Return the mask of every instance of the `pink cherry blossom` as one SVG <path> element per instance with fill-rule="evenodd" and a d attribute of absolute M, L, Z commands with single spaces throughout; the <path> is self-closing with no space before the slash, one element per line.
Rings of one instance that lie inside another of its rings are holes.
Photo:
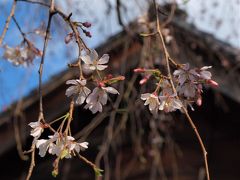
<path fill-rule="evenodd" d="M 106 104 L 107 103 L 108 95 L 107 93 L 115 94 L 119 94 L 119 93 L 115 88 L 111 87 L 96 87 L 88 97 L 86 100 L 87 105 L 83 108 L 91 110 L 93 114 L 99 111 L 100 112 L 102 112 L 102 106 Z"/>
<path fill-rule="evenodd" d="M 160 103 L 157 95 L 149 93 L 146 93 L 141 95 L 141 99 L 145 101 L 144 105 L 149 105 L 149 109 L 151 113 L 156 114 L 158 111 Z"/>
<path fill-rule="evenodd" d="M 71 84 L 74 86 L 70 86 L 66 91 L 65 95 L 69 97 L 73 95 L 76 95 L 77 96 L 76 100 L 76 104 L 80 104 L 79 105 L 83 104 L 88 95 L 90 94 L 91 90 L 86 87 L 86 85 L 87 81 L 85 79 L 81 80 L 78 79 L 74 80 L 69 80 L 65 83 L 67 84 Z"/>
<path fill-rule="evenodd" d="M 41 122 L 37 121 L 38 122 L 32 122 L 28 124 L 31 128 L 33 128 L 30 133 L 30 135 L 37 139 L 39 138 L 44 130 L 43 125 Z"/>
<path fill-rule="evenodd" d="M 85 63 L 85 68 L 91 70 L 97 70 L 101 71 L 107 68 L 109 66 L 105 65 L 108 63 L 109 59 L 109 55 L 107 54 L 105 54 L 99 59 L 97 52 L 95 50 L 91 50 L 90 54 L 88 55 L 81 56 L 82 61 Z"/>
<path fill-rule="evenodd" d="M 169 112 L 176 111 L 178 109 L 180 110 L 182 107 L 183 106 L 181 101 L 178 99 L 177 99 L 176 95 L 172 95 L 168 96 L 159 96 L 160 102 L 159 110 L 164 110 L 165 112 Z"/>

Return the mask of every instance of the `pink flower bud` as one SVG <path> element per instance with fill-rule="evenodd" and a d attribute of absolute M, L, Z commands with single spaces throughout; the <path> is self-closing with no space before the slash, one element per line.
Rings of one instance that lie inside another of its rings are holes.
<path fill-rule="evenodd" d="M 140 80 L 139 84 L 141 85 L 145 84 L 148 80 L 150 78 L 147 77 L 145 77 L 141 80 Z"/>
<path fill-rule="evenodd" d="M 145 72 L 145 69 L 141 68 L 138 68 L 134 69 L 135 74 L 136 73 L 140 73 Z"/>
<path fill-rule="evenodd" d="M 99 82 L 99 86 L 102 87 L 106 86 L 105 85 L 103 82 Z"/>
<path fill-rule="evenodd" d="M 125 80 L 125 76 L 119 76 L 118 75 L 117 80 Z"/>
<path fill-rule="evenodd" d="M 87 37 L 91 38 L 92 36 L 90 32 L 85 30 L 83 31 Z"/>
<path fill-rule="evenodd" d="M 156 92 L 151 93 L 155 96 L 159 96 L 157 94 L 157 92 Z"/>
<path fill-rule="evenodd" d="M 83 26 L 87 28 L 91 27 L 91 23 L 87 22 L 85 22 L 81 24 L 83 25 Z"/>
<path fill-rule="evenodd" d="M 207 80 L 207 83 L 213 87 L 218 87 L 219 86 L 217 82 L 213 80 L 209 79 L 211 80 Z"/>
<path fill-rule="evenodd" d="M 199 107 L 200 106 L 202 105 L 202 100 L 201 96 L 199 96 L 196 103 Z"/>

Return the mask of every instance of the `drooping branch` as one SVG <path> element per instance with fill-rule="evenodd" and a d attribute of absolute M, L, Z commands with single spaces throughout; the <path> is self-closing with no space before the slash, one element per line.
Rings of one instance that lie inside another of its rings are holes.
<path fill-rule="evenodd" d="M 167 72 L 170 79 L 170 83 L 172 87 L 173 92 L 177 95 L 177 92 L 175 86 L 173 82 L 173 80 L 170 67 L 169 59 L 171 59 L 172 60 L 169 54 L 164 41 L 163 35 L 162 35 L 160 23 L 158 13 L 158 8 L 156 3 L 155 0 L 153 0 L 154 6 L 155 6 L 156 18 L 157 32 L 159 36 L 161 43 L 161 44 L 163 47 L 163 48 L 165 59 L 166 64 L 167 68 Z M 207 178 L 209 180 L 210 180 L 209 170 L 208 168 L 207 153 L 206 149 L 204 145 L 201 137 L 196 127 L 187 110 L 183 105 L 182 108 L 182 109 L 187 119 L 195 133 L 197 137 L 199 143 L 201 147 L 204 159 L 205 167 Z M 176 95 L 177 99 L 179 99 L 178 95 L 177 97 Z"/>
<path fill-rule="evenodd" d="M 0 45 L 1 47 L 4 38 L 8 29 L 10 21 L 11 21 L 11 19 L 14 15 L 17 2 L 17 0 L 14 0 L 11 8 L 11 11 L 7 19 L 2 33 L 0 37 Z"/>

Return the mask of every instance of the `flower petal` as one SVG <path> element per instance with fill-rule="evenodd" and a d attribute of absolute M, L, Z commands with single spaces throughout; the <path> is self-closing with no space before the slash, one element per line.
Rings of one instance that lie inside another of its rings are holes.
<path fill-rule="evenodd" d="M 108 92 L 108 93 L 115 94 L 119 94 L 119 93 L 115 88 L 111 87 L 104 87 L 102 88 Z"/>
<path fill-rule="evenodd" d="M 148 93 L 144 93 L 146 94 L 141 94 L 141 99 L 144 100 L 145 100 L 152 94 Z"/>
<path fill-rule="evenodd" d="M 82 56 L 80 57 L 84 63 L 88 65 L 92 64 L 91 57 L 88 55 L 84 55 L 86 56 Z"/>
<path fill-rule="evenodd" d="M 98 64 L 104 64 L 108 63 L 109 59 L 109 55 L 107 54 L 105 54 L 99 59 Z"/>
<path fill-rule="evenodd" d="M 108 66 L 106 65 L 97 65 L 96 68 L 101 71 L 102 70 L 106 69 Z"/>
<path fill-rule="evenodd" d="M 66 91 L 65 95 L 68 97 L 72 96 L 73 95 L 78 93 L 78 87 L 76 86 L 70 86 Z"/>
<path fill-rule="evenodd" d="M 89 56 L 92 62 L 93 61 L 98 59 L 98 54 L 93 48 L 93 51 L 92 49 L 89 55 Z"/>
<path fill-rule="evenodd" d="M 67 83 L 65 84 L 70 84 L 77 85 L 78 84 L 77 80 L 69 80 L 65 82 Z"/>

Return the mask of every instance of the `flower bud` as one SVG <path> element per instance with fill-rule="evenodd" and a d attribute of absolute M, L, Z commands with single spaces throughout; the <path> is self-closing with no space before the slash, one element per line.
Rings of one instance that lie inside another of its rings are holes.
<path fill-rule="evenodd" d="M 145 77 L 141 80 L 140 80 L 139 84 L 141 85 L 145 84 L 148 80 L 150 78 L 147 77 Z"/>
<path fill-rule="evenodd" d="M 145 69 L 141 68 L 138 68 L 134 69 L 134 72 L 137 73 L 141 73 L 145 72 Z"/>
<path fill-rule="evenodd" d="M 200 106 L 202 105 L 202 98 L 203 97 L 199 96 L 196 103 L 199 107 Z"/>
<path fill-rule="evenodd" d="M 85 30 L 83 30 L 83 31 L 87 37 L 91 38 L 92 36 L 90 32 Z"/>
<path fill-rule="evenodd" d="M 207 83 L 213 87 L 218 87 L 219 85 L 216 81 L 209 79 L 211 80 L 207 80 Z"/>
<path fill-rule="evenodd" d="M 118 76 L 117 79 L 120 80 L 125 80 L 125 76 Z"/>
<path fill-rule="evenodd" d="M 91 27 L 91 23 L 87 22 L 85 22 L 81 24 L 83 25 L 83 26 L 87 28 Z"/>
<path fill-rule="evenodd" d="M 104 87 L 106 85 L 102 82 L 98 82 L 100 83 L 98 84 L 100 87 Z"/>

